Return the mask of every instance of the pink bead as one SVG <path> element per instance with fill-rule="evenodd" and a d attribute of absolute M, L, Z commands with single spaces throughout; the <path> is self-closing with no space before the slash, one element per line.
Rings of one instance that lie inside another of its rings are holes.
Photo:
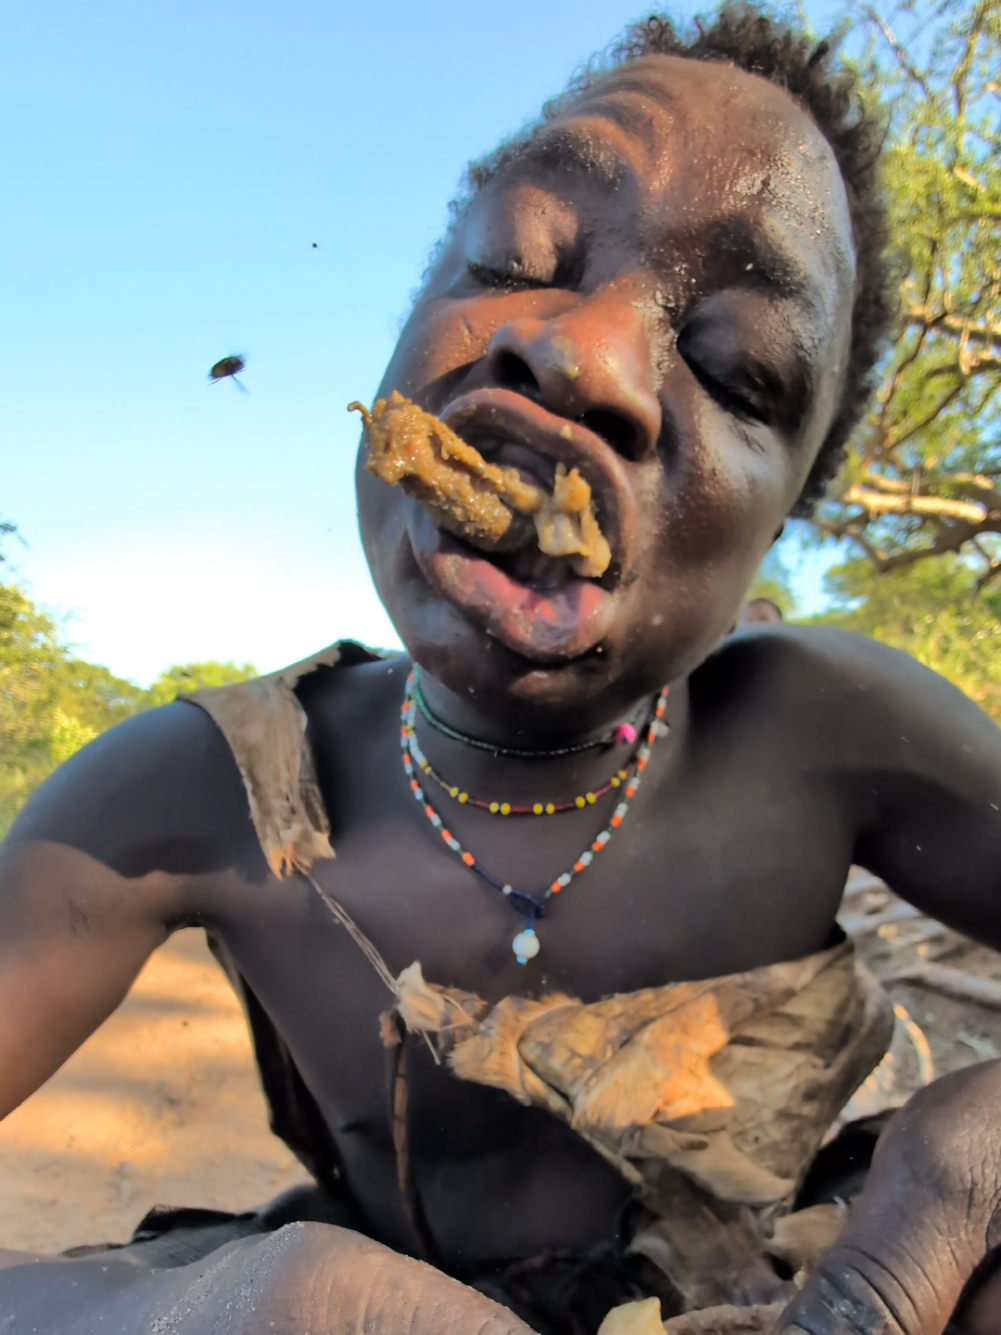
<path fill-rule="evenodd" d="M 637 733 L 635 727 L 629 723 L 623 723 L 617 729 L 615 735 L 615 740 L 618 745 L 628 745 L 634 743 L 637 738 Z"/>

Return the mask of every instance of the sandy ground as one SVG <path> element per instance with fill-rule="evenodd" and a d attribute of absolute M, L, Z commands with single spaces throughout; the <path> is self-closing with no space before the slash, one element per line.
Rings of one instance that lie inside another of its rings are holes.
<path fill-rule="evenodd" d="M 947 995 L 929 986 L 902 980 L 897 976 L 923 961 L 941 964 L 972 980 L 987 979 L 997 988 L 1001 983 L 1001 953 L 982 946 L 907 907 L 880 882 L 860 871 L 849 882 L 839 921 L 854 937 L 861 958 L 884 985 L 894 1002 L 901 1003 L 926 1034 L 936 1077 L 1001 1055 L 1001 1008 Z M 905 1095 L 914 1088 L 913 1068 L 904 1075 L 900 1088 Z"/>
<path fill-rule="evenodd" d="M 225 978 L 207 950 L 201 931 L 182 931 L 151 958 L 122 1007 L 46 1085 L 0 1125 L 0 1247 L 52 1252 L 85 1243 L 125 1240 L 154 1203 L 242 1210 L 262 1202 L 307 1176 L 284 1146 L 270 1133 L 243 1016 Z M 926 1032 L 937 1075 L 1001 1053 L 1001 1010 L 954 999 L 894 977 L 901 969 L 925 959 L 941 961 L 977 977 L 1001 981 L 1001 957 L 907 909 L 879 883 L 862 873 L 849 884 L 841 921 L 854 932 L 862 957 Z"/>
<path fill-rule="evenodd" d="M 53 1252 L 85 1243 L 126 1240 L 148 1209 L 156 1202 L 240 1211 L 262 1202 L 307 1176 L 282 1143 L 270 1133 L 243 1015 L 226 979 L 207 950 L 202 932 L 190 929 L 176 934 L 147 964 L 124 1004 L 48 1083 L 0 1125 L 0 1247 Z"/>

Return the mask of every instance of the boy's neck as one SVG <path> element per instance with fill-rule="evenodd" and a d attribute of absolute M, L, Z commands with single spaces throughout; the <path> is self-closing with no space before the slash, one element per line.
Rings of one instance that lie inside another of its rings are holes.
<path fill-rule="evenodd" d="M 505 718 L 478 710 L 472 702 L 465 701 L 423 672 L 418 679 L 427 712 L 415 711 L 419 744 L 431 765 L 447 780 L 479 797 L 520 803 L 564 795 L 571 788 L 585 792 L 597 788 L 630 761 L 649 724 L 654 696 L 644 696 L 588 727 L 574 726 L 574 716 L 548 711 L 537 717 L 518 711 Z M 633 726 L 636 740 L 630 742 L 628 730 L 616 741 L 617 729 L 624 724 Z M 669 699 L 667 719 L 672 722 L 681 701 Z M 430 712 L 448 731 L 434 726 L 426 717 Z"/>

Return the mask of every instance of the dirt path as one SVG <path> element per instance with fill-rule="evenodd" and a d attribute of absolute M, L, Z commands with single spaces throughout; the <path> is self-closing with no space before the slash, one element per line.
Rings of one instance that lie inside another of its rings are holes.
<path fill-rule="evenodd" d="M 201 931 L 187 930 L 176 934 L 147 964 L 124 1004 L 48 1083 L 0 1125 L 0 1247 L 53 1252 L 84 1243 L 125 1240 L 154 1203 L 241 1210 L 260 1203 L 307 1176 L 284 1146 L 270 1133 L 242 1012 L 221 970 L 209 954 Z"/>

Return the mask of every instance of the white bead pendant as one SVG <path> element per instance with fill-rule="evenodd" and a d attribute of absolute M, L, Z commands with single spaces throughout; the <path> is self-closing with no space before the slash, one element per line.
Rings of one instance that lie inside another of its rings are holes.
<path fill-rule="evenodd" d="M 529 927 L 516 935 L 512 942 L 512 948 L 519 964 L 524 965 L 539 954 L 541 945 L 534 928 Z"/>

